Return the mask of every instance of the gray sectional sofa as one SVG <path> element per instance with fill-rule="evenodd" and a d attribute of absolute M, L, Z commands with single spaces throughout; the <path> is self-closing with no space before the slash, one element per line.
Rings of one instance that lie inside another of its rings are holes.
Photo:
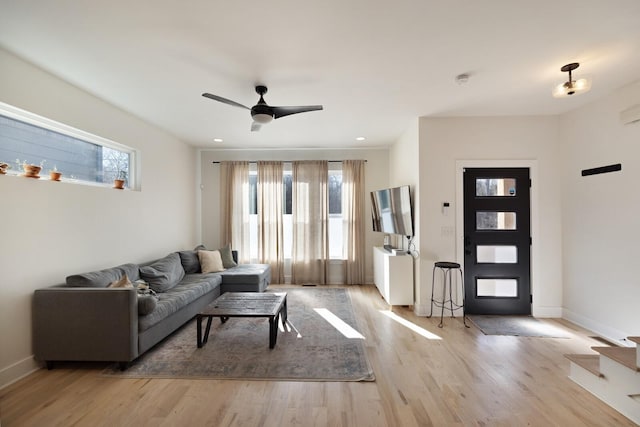
<path fill-rule="evenodd" d="M 161 259 L 141 265 L 135 264 L 126 264 L 103 270 L 69 276 L 64 284 L 36 290 L 33 301 L 33 341 L 35 358 L 52 368 L 55 361 L 106 361 L 119 362 L 123 369 L 134 360 L 192 318 L 222 293 L 231 291 L 242 292 L 263 292 L 269 285 L 271 278 L 270 266 L 266 264 L 237 264 L 237 253 L 233 252 L 233 259 L 223 256 L 225 271 L 203 274 L 200 270 L 198 248 L 192 251 L 174 252 Z M 135 281 L 144 281 L 154 292 L 137 290 Z M 135 284 L 131 287 L 108 287 L 126 279 Z"/>

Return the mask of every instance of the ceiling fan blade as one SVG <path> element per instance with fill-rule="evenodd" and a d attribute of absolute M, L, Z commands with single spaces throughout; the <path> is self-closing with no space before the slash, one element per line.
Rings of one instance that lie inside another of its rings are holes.
<path fill-rule="evenodd" d="M 256 132 L 260 130 L 261 128 L 261 124 L 254 121 L 253 123 L 252 121 L 251 130 L 252 132 Z"/>
<path fill-rule="evenodd" d="M 230 105 L 250 110 L 250 108 L 246 106 L 231 100 L 215 95 L 208 93 L 203 93 L 202 96 Z"/>
<path fill-rule="evenodd" d="M 299 113 L 308 112 L 312 111 L 323 110 L 323 105 L 313 105 L 311 106 L 276 106 L 270 107 L 274 114 L 275 119 L 286 116 Z"/>

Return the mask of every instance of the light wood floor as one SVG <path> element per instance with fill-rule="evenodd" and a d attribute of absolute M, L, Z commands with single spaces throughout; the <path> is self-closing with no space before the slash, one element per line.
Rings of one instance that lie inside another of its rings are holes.
<path fill-rule="evenodd" d="M 444 329 L 437 328 L 439 319 L 416 318 L 408 308 L 393 308 L 396 314 L 439 337 L 431 340 L 416 333 L 381 312 L 388 309 L 373 286 L 349 287 L 362 334 L 366 336 L 368 356 L 376 374 L 376 381 L 368 383 L 331 382 L 325 383 L 302 382 L 138 379 L 116 379 L 99 376 L 104 365 L 66 364 L 51 371 L 43 369 L 0 391 L 0 418 L 2 426 L 130 426 L 155 425 L 174 426 L 430 426 L 552 426 L 622 426 L 634 424 L 568 379 L 568 361 L 562 356 L 566 353 L 588 353 L 590 346 L 603 344 L 589 337 L 589 332 L 561 320 L 549 321 L 571 332 L 571 339 L 532 338 L 485 336 L 476 328 L 465 329 L 460 319 L 445 319 Z"/>

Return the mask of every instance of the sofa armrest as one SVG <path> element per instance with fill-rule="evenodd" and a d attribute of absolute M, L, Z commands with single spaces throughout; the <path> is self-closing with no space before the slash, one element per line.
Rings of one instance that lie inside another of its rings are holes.
<path fill-rule="evenodd" d="M 138 330 L 137 291 L 132 288 L 91 288 L 51 287 L 35 291 L 33 302 L 33 334 L 34 356 L 41 361 L 103 361 L 126 362 L 133 360 L 138 356 Z"/>

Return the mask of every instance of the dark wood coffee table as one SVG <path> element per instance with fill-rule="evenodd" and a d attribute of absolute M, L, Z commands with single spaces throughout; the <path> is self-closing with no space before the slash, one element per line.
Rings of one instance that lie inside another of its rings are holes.
<path fill-rule="evenodd" d="M 281 316 L 284 324 L 287 320 L 287 304 L 285 292 L 274 293 L 238 292 L 228 292 L 223 294 L 215 300 L 201 312 L 197 314 L 197 347 L 200 348 L 207 343 L 213 317 L 219 317 L 224 324 L 229 317 L 268 317 L 270 328 L 269 348 L 275 348 L 279 320 Z M 203 318 L 207 318 L 207 322 L 204 337 L 202 334 L 202 322 Z"/>

